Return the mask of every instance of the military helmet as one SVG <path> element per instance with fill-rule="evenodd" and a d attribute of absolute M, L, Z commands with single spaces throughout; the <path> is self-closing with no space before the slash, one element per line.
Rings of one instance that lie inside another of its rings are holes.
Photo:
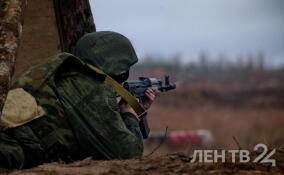
<path fill-rule="evenodd" d="M 113 76 L 118 76 L 127 73 L 130 67 L 138 61 L 138 59 L 134 49 L 130 41 L 124 36 L 118 33 L 113 32 L 109 31 L 103 31 L 99 32 L 95 32 L 87 34 L 80 38 L 75 47 L 74 55 L 100 69 L 106 73 Z"/>

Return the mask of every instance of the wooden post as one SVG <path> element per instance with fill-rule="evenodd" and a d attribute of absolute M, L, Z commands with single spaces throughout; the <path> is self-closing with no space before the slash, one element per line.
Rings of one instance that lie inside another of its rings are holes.
<path fill-rule="evenodd" d="M 61 46 L 61 50 L 66 52 L 73 53 L 74 47 L 79 38 L 83 36 L 84 34 L 88 33 L 93 32 L 96 30 L 91 10 L 89 2 L 89 0 L 54 0 L 54 6 L 57 24 L 59 33 Z"/>

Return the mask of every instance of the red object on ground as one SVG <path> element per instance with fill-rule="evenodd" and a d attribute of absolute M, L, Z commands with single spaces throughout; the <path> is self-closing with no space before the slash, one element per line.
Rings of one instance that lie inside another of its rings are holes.
<path fill-rule="evenodd" d="M 207 145 L 212 139 L 211 133 L 209 131 L 201 130 L 198 130 L 194 131 L 176 131 L 170 132 L 167 138 L 167 142 L 170 148 L 175 149 L 188 146 L 201 147 Z"/>

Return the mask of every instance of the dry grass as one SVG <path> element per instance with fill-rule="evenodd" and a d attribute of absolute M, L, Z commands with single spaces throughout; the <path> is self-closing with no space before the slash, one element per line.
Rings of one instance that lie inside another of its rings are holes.
<path fill-rule="evenodd" d="M 186 91 L 178 90 L 180 92 L 164 95 L 156 101 L 149 112 L 148 119 L 152 132 L 164 132 L 167 125 L 169 131 L 180 130 L 190 130 L 205 129 L 211 131 L 214 138 L 213 143 L 209 147 L 214 149 L 221 148 L 237 148 L 237 145 L 232 137 L 235 137 L 243 148 L 252 148 L 259 143 L 263 143 L 271 147 L 284 147 L 284 108 L 278 107 L 272 107 L 268 105 L 264 107 L 236 106 L 228 104 L 225 105 L 221 104 L 214 104 L 201 97 L 198 95 L 194 96 Z M 163 153 L 173 151 L 162 148 L 159 151 Z M 197 104 L 193 104 L 192 100 L 187 98 L 195 98 Z M 146 152 L 149 152 L 152 148 L 146 147 Z M 169 103 L 164 101 L 168 99 Z"/>

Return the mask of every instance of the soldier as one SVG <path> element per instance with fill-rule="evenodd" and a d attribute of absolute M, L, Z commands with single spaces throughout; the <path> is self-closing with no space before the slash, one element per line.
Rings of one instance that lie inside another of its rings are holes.
<path fill-rule="evenodd" d="M 76 45 L 74 55 L 66 53 L 61 53 L 49 59 L 47 63 L 29 69 L 17 80 L 13 84 L 11 89 L 22 88 L 34 97 L 38 105 L 44 109 L 45 115 L 17 127 L 0 131 L 0 167 L 7 168 L 29 168 L 47 162 L 62 160 L 66 162 L 83 159 L 89 156 L 99 160 L 104 159 L 126 159 L 141 156 L 143 152 L 143 140 L 139 128 L 139 121 L 135 112 L 128 104 L 118 105 L 116 98 L 116 93 L 110 84 L 105 83 L 102 76 L 87 67 L 85 63 L 88 63 L 100 69 L 120 83 L 124 82 L 128 77 L 130 67 L 138 61 L 136 54 L 129 40 L 120 34 L 112 32 L 95 32 L 86 35 L 80 39 Z M 148 89 L 146 94 L 149 99 L 144 106 L 148 110 L 155 97 L 160 92 Z"/>

